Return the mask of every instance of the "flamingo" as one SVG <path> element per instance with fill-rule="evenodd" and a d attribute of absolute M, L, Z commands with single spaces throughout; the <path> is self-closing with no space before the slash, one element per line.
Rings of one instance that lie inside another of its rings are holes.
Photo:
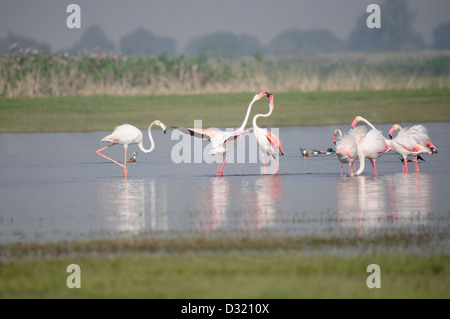
<path fill-rule="evenodd" d="M 356 175 L 360 175 L 364 171 L 365 165 L 365 158 L 368 158 L 371 162 L 374 172 L 374 176 L 377 176 L 378 174 L 376 170 L 376 160 L 383 154 L 387 152 L 391 148 L 390 143 L 382 134 L 382 132 L 378 130 L 367 120 L 360 116 L 356 116 L 351 125 L 353 129 L 358 123 L 363 122 L 368 125 L 371 129 L 364 137 L 358 145 L 357 147 L 358 151 L 358 155 L 360 163 L 360 167 L 356 173 Z"/>
<path fill-rule="evenodd" d="M 139 148 L 145 153 L 149 153 L 153 151 L 155 147 L 154 141 L 151 133 L 151 129 L 153 125 L 158 125 L 166 134 L 166 126 L 159 120 L 155 120 L 149 125 L 148 129 L 148 133 L 151 144 L 151 146 L 148 150 L 143 147 L 143 135 L 141 131 L 137 128 L 129 124 L 124 124 L 117 126 L 111 134 L 101 139 L 101 142 L 111 142 L 112 144 L 96 151 L 96 154 L 107 159 L 116 164 L 122 167 L 126 178 L 128 175 L 128 170 L 126 166 L 127 160 L 127 149 L 129 144 L 138 144 Z M 116 161 L 102 154 L 101 152 L 106 149 L 117 144 L 122 144 L 124 147 L 124 163 L 123 165 Z"/>
<path fill-rule="evenodd" d="M 269 105 L 270 109 L 268 113 L 264 114 L 256 114 L 253 118 L 253 131 L 257 142 L 259 146 L 261 151 L 268 154 L 271 158 L 276 167 L 276 169 L 273 175 L 277 173 L 279 169 L 273 157 L 273 155 L 279 154 L 280 156 L 284 155 L 282 147 L 281 142 L 277 136 L 266 129 L 261 128 L 257 126 L 256 121 L 259 117 L 266 117 L 270 116 L 274 108 L 274 102 L 273 95 L 269 93 L 266 93 L 270 100 Z M 266 175 L 266 168 L 264 159 L 264 155 L 263 158 L 264 172 Z"/>
<path fill-rule="evenodd" d="M 359 144 L 364 138 L 367 133 L 367 127 L 363 125 L 358 125 L 356 126 L 350 130 L 349 130 L 348 134 L 352 136 L 355 140 L 356 144 L 357 147 Z M 356 173 L 355 162 L 357 161 L 354 161 L 353 164 L 353 172 Z"/>
<path fill-rule="evenodd" d="M 252 100 L 248 106 L 246 115 L 240 127 L 236 130 L 232 132 L 226 132 L 221 130 L 213 129 L 205 129 L 187 128 L 190 134 L 191 135 L 205 138 L 209 140 L 212 145 L 212 149 L 210 152 L 211 155 L 223 155 L 224 159 L 222 158 L 219 164 L 216 173 L 216 177 L 219 173 L 224 177 L 223 169 L 225 164 L 228 157 L 227 148 L 232 146 L 233 144 L 239 136 L 248 133 L 249 131 L 245 129 L 251 110 L 253 104 L 260 99 L 264 97 L 268 96 L 268 92 L 264 91 L 260 93 L 255 95 Z"/>
<path fill-rule="evenodd" d="M 352 165 L 356 159 L 357 154 L 358 154 L 356 141 L 353 135 L 349 133 L 344 136 L 339 129 L 335 129 L 333 135 L 333 140 L 336 145 L 336 155 L 338 159 L 341 163 L 341 179 L 343 175 L 343 164 L 348 162 L 349 166 L 349 179 L 353 175 L 351 171 Z"/>
<path fill-rule="evenodd" d="M 398 124 L 394 124 L 390 130 L 389 135 L 392 140 L 391 145 L 393 150 L 399 154 L 403 157 L 403 173 L 408 173 L 407 162 L 407 156 L 414 156 L 415 166 L 415 171 L 418 172 L 420 171 L 418 165 L 418 158 L 419 154 L 426 153 L 431 154 L 433 149 L 433 151 L 437 152 L 437 149 L 431 141 L 430 141 L 427 130 L 423 125 L 415 125 L 411 127 L 407 127 L 403 128 Z M 398 129 L 399 131 L 396 137 L 392 139 L 393 132 Z M 432 150 L 428 149 L 429 146 Z"/>

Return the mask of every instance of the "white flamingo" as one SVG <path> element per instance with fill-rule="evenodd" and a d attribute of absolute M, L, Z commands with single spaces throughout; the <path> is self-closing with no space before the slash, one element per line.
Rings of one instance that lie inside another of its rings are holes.
<path fill-rule="evenodd" d="M 237 130 L 230 132 L 214 129 L 205 129 L 187 128 L 187 129 L 191 135 L 200 137 L 208 139 L 212 145 L 212 149 L 210 152 L 211 155 L 223 155 L 224 159 L 222 165 L 222 159 L 219 163 L 216 173 L 216 177 L 219 173 L 224 177 L 223 169 L 225 164 L 228 157 L 227 153 L 228 149 L 232 147 L 238 136 L 248 133 L 249 131 L 245 129 L 251 110 L 253 103 L 264 97 L 268 96 L 266 90 L 260 93 L 255 95 L 252 100 L 248 106 L 246 115 L 242 124 Z"/>
<path fill-rule="evenodd" d="M 394 124 L 390 130 L 389 135 L 392 140 L 391 142 L 392 149 L 403 157 L 403 173 L 408 173 L 407 162 L 407 156 L 414 156 L 415 166 L 415 171 L 418 172 L 420 171 L 418 165 L 418 155 L 425 153 L 431 154 L 433 151 L 437 153 L 437 149 L 434 145 L 430 140 L 427 129 L 422 125 L 415 125 L 411 127 L 407 127 L 403 128 L 398 124 Z M 396 137 L 392 139 L 392 135 L 395 130 L 400 130 Z M 432 150 L 428 149 L 429 146 Z"/>
<path fill-rule="evenodd" d="M 151 133 L 151 129 L 153 125 L 158 125 L 166 134 L 166 126 L 159 120 L 155 120 L 149 125 L 148 129 L 148 133 L 151 145 L 152 146 L 148 149 L 143 148 L 143 135 L 141 131 L 137 128 L 129 124 L 124 124 L 117 126 L 111 134 L 100 140 L 103 142 L 111 142 L 112 144 L 96 151 L 97 155 L 101 156 L 122 167 L 126 178 L 128 175 L 128 170 L 126 166 L 127 160 L 127 149 L 129 144 L 137 144 L 141 150 L 145 153 L 149 153 L 153 151 L 155 147 L 154 141 Z M 124 163 L 123 165 L 116 161 L 102 154 L 101 151 L 117 144 L 122 144 L 124 147 Z"/>
<path fill-rule="evenodd" d="M 276 167 L 274 174 L 275 174 L 280 170 L 274 159 L 273 155 L 278 155 L 282 156 L 284 155 L 282 147 L 281 142 L 278 137 L 270 132 L 269 130 L 261 128 L 257 126 L 256 121 L 259 117 L 266 117 L 270 116 L 274 108 L 274 102 L 273 95 L 269 93 L 266 93 L 270 100 L 269 105 L 270 109 L 268 113 L 264 114 L 256 114 L 253 119 L 253 131 L 257 142 L 259 146 L 261 151 L 268 154 L 271 158 Z M 266 175 L 266 168 L 264 159 L 264 155 L 261 157 L 263 158 L 264 172 Z"/>
<path fill-rule="evenodd" d="M 336 155 L 338 159 L 341 163 L 341 179 L 343 175 L 343 164 L 348 162 L 349 166 L 349 177 L 353 176 L 353 173 L 351 171 L 352 164 L 355 162 L 357 154 L 357 144 L 355 139 L 353 135 L 349 133 L 344 136 L 339 129 L 335 129 L 333 135 L 333 140 L 336 147 Z"/>
<path fill-rule="evenodd" d="M 356 116 L 351 125 L 353 129 L 358 123 L 362 122 L 368 125 L 371 129 L 364 137 L 357 147 L 358 151 L 358 155 L 360 163 L 360 167 L 356 173 L 356 175 L 360 175 L 364 171 L 365 165 L 365 158 L 368 158 L 371 162 L 374 172 L 374 176 L 377 176 L 378 174 L 376 170 L 376 160 L 390 149 L 390 142 L 383 136 L 381 131 L 377 130 L 369 121 L 360 116 Z"/>
<path fill-rule="evenodd" d="M 352 136 L 354 139 L 357 147 L 359 144 L 364 138 L 368 131 L 366 126 L 364 125 L 358 125 L 353 128 L 349 130 L 348 135 Z M 353 172 L 356 173 L 356 167 L 355 169 L 356 163 L 355 165 L 356 161 L 353 161 Z M 334 137 L 334 142 L 336 141 L 336 137 Z"/>

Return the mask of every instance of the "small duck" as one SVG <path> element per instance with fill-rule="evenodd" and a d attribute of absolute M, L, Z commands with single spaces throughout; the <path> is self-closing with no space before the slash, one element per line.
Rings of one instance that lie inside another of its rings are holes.
<path fill-rule="evenodd" d="M 312 151 L 314 155 L 329 155 L 335 153 L 335 151 L 331 148 L 329 148 L 325 151 L 314 150 Z"/>
<path fill-rule="evenodd" d="M 136 162 L 136 152 L 133 152 L 132 156 L 131 157 L 127 162 Z"/>
<path fill-rule="evenodd" d="M 425 161 L 419 154 L 417 157 L 418 162 L 423 161 Z M 413 158 L 406 158 L 406 162 L 415 162 Z M 400 157 L 400 161 L 402 162 L 404 161 L 402 157 Z"/>
<path fill-rule="evenodd" d="M 300 148 L 300 151 L 303 157 L 311 157 L 319 155 L 325 155 L 334 154 L 335 152 L 332 148 L 328 148 L 326 151 L 314 150 L 310 151 L 312 152 L 308 152 L 306 149 Z"/>
<path fill-rule="evenodd" d="M 313 155 L 309 153 L 308 152 L 306 149 L 300 148 L 300 151 L 303 157 L 312 157 Z"/>

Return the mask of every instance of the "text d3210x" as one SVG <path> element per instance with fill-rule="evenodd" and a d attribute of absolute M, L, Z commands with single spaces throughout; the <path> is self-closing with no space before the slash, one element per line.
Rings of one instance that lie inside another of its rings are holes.
<path fill-rule="evenodd" d="M 256 303 L 258 304 L 246 303 L 238 303 L 232 304 L 226 303 L 224 309 L 215 306 L 207 305 L 209 306 L 201 305 L 194 305 L 190 303 L 181 307 L 181 314 L 207 314 L 211 317 L 215 311 L 228 313 L 243 314 L 269 314 L 269 304 L 264 304 Z"/>

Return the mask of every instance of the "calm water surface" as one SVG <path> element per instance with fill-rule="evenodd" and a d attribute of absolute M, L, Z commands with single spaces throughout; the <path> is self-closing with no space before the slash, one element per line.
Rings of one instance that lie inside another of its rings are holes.
<path fill-rule="evenodd" d="M 129 163 L 129 175 L 125 180 L 122 168 L 96 155 L 95 150 L 107 145 L 98 141 L 111 132 L 15 134 L 0 134 L 0 243 L 110 238 L 148 233 L 166 236 L 177 234 L 189 235 L 207 232 L 226 233 L 230 236 L 243 230 L 257 233 L 261 230 L 272 230 L 291 235 L 333 235 L 371 234 L 375 232 L 436 234 L 436 251 L 449 251 L 449 231 L 450 123 L 425 123 L 440 153 L 432 155 L 423 155 L 425 162 L 419 163 L 420 172 L 415 174 L 413 162 L 409 164 L 410 174 L 403 174 L 399 155 L 389 152 L 376 161 L 379 176 L 373 177 L 373 169 L 368 161 L 363 176 L 340 178 L 340 164 L 334 154 L 307 158 L 302 158 L 299 148 L 324 150 L 332 146 L 332 133 L 335 127 L 347 132 L 349 126 L 297 127 L 280 128 L 279 134 L 286 155 L 280 159 L 279 175 L 260 175 L 262 166 L 247 148 L 245 163 L 236 163 L 237 157 L 229 159 L 224 170 L 226 177 L 215 177 L 217 163 L 173 163 L 172 150 L 179 140 L 171 140 L 172 131 L 165 135 L 158 129 L 153 130 L 156 147 L 154 153 L 144 154 L 134 145 L 129 147 L 128 156 L 137 151 L 137 163 Z M 108 149 L 103 153 L 119 161 L 123 161 L 123 147 L 119 145 Z M 377 125 L 386 135 L 391 125 Z M 244 144 L 252 145 L 252 136 L 244 139 Z M 206 140 L 199 145 L 208 150 Z M 194 161 L 194 141 L 191 148 Z M 143 145 L 150 145 L 147 139 Z"/>

